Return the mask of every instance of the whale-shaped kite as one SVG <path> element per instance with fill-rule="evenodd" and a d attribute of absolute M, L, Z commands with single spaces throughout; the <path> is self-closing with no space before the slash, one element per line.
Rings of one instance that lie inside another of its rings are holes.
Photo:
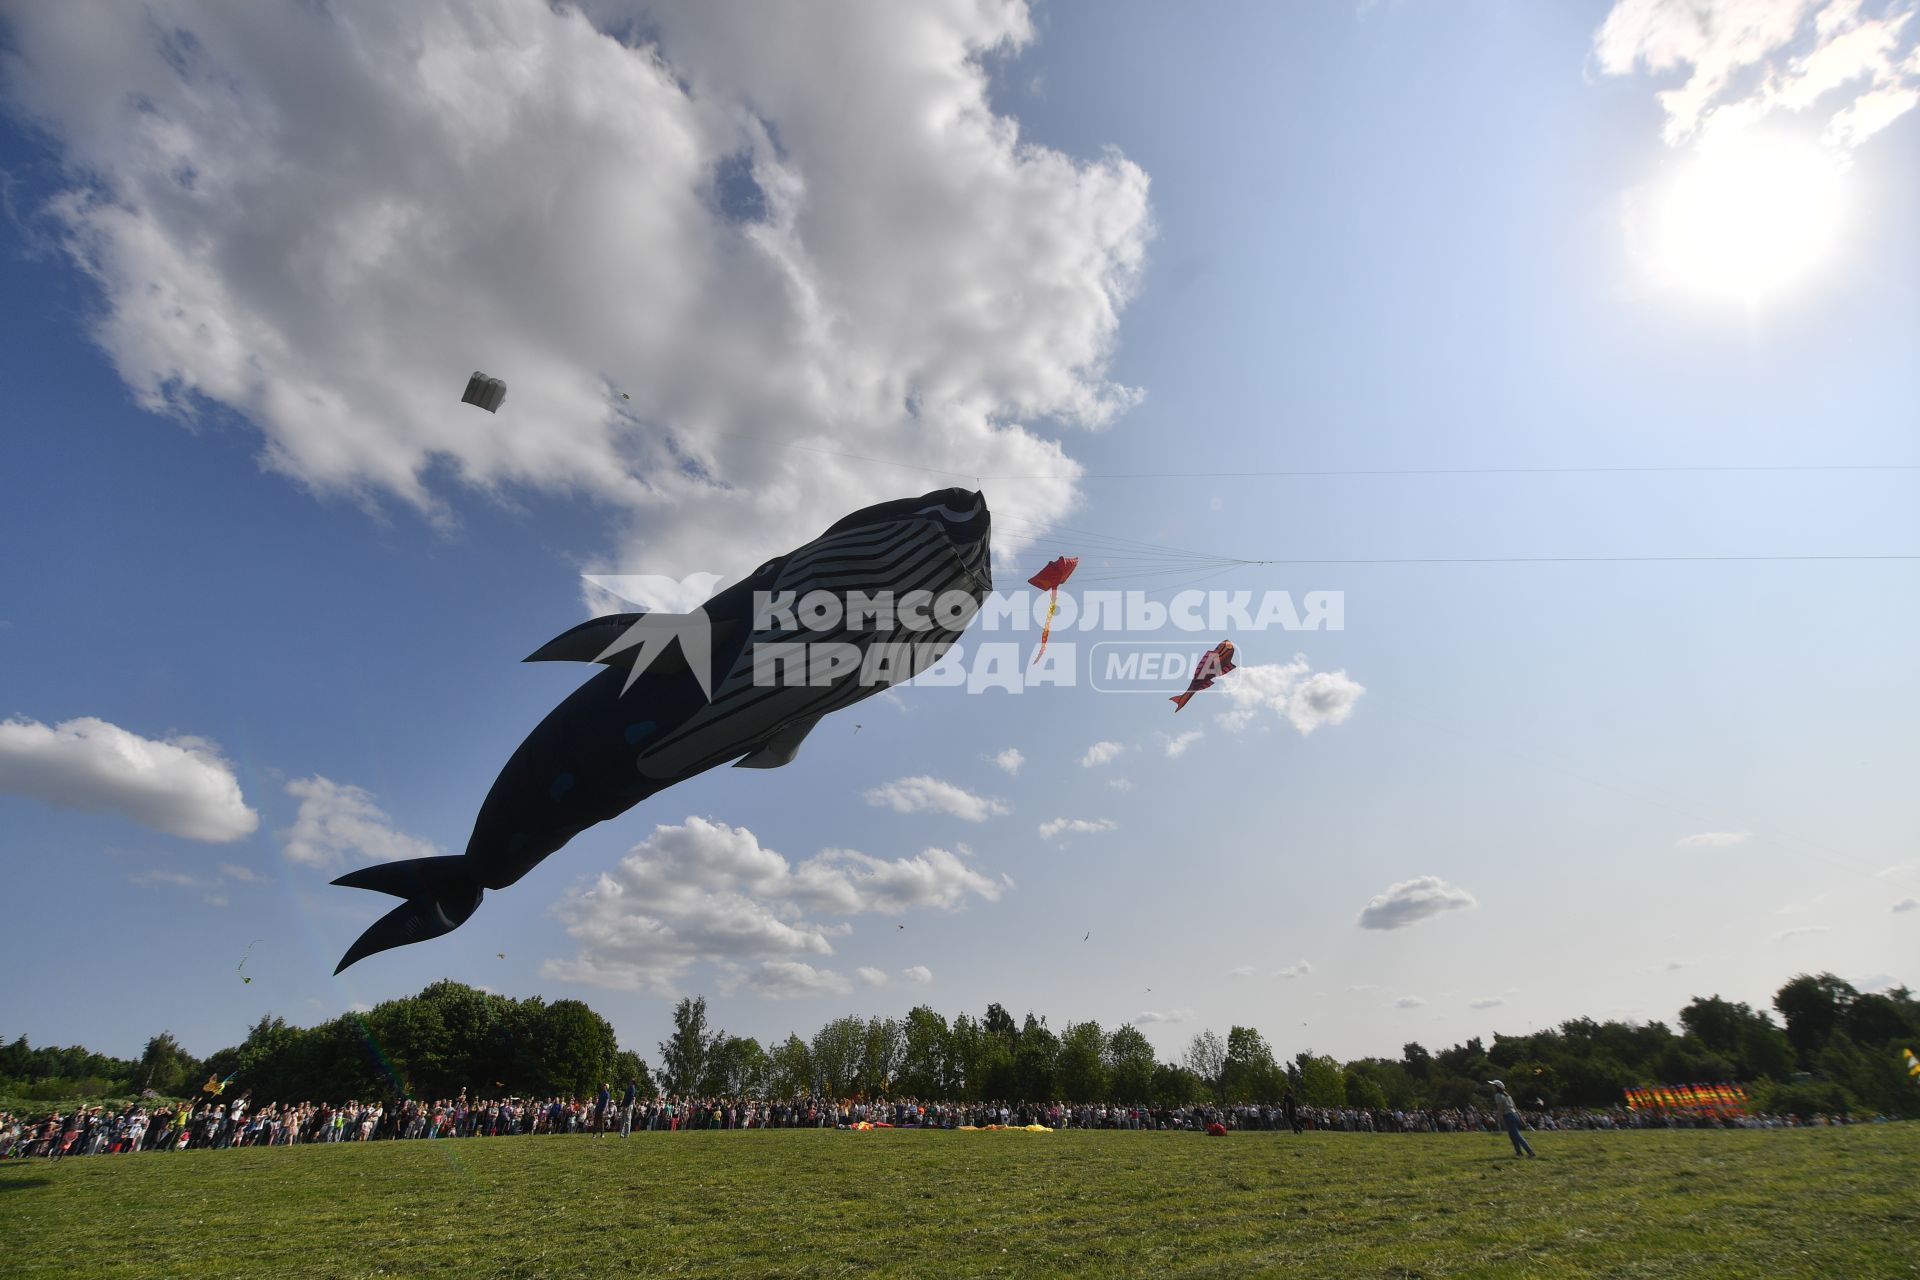
<path fill-rule="evenodd" d="M 609 664 L 553 710 L 514 752 L 483 802 L 464 854 L 367 866 L 332 882 L 391 894 L 406 900 L 366 930 L 346 953 L 335 973 L 379 951 L 444 935 L 469 919 L 487 890 L 508 887 L 584 829 L 620 815 L 651 795 L 720 764 L 769 769 L 789 763 L 818 719 L 926 670 L 951 648 L 991 590 L 989 510 L 981 493 L 955 488 L 872 506 L 845 517 L 812 542 L 766 564 L 687 615 L 641 613 L 599 617 L 567 631 L 531 655 L 526 661 L 574 660 Z"/>

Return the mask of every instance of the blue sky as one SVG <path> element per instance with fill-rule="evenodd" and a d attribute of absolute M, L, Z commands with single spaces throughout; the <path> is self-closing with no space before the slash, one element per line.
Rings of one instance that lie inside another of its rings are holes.
<path fill-rule="evenodd" d="M 1692 993 L 1762 1002 L 1795 972 L 1830 970 L 1864 985 L 1916 981 L 1916 753 L 1913 560 L 1247 566 L 1207 587 L 1345 593 L 1345 630 L 1237 636 L 1243 663 L 1339 674 L 1365 691 L 1310 733 L 1218 687 L 1187 708 L 1080 687 L 1007 693 L 911 688 L 826 721 L 788 768 L 700 776 L 579 837 L 449 936 L 328 975 L 378 907 L 331 875 L 422 841 L 457 853 L 499 765 L 582 672 L 517 660 L 585 615 L 580 572 L 741 573 L 863 503 L 946 484 L 914 466 L 1052 478 L 988 484 L 1005 587 L 1063 548 L 1095 558 L 1116 536 L 1248 560 L 1920 554 L 1920 472 L 1834 470 L 1276 477 L 1263 470 L 1913 465 L 1920 372 L 1920 111 L 1860 135 L 1830 123 L 1875 90 L 1898 94 L 1914 33 L 1892 26 L 1888 56 L 1798 108 L 1771 102 L 1818 51 L 1811 14 L 1708 98 L 1721 112 L 1676 139 L 1672 90 L 1715 53 L 1716 30 L 1646 35 L 1639 63 L 1607 6 L 1067 6 L 884 18 L 853 5 L 785 34 L 715 11 L 647 16 L 683 87 L 647 79 L 628 50 L 535 4 L 499 3 L 487 34 L 422 5 L 423 47 L 467 49 L 462 73 L 357 61 L 289 11 L 220 29 L 193 3 L 165 7 L 192 42 L 126 21 L 111 40 L 51 11 L 16 20 L 4 39 L 4 505 L 0 567 L 0 820 L 17 956 L 0 1032 L 130 1054 L 162 1028 L 209 1053 L 270 1011 L 305 1023 L 448 976 L 510 994 L 585 997 L 644 1055 L 665 1034 L 672 991 L 707 993 L 718 1024 L 766 1039 L 846 1013 L 1011 1009 L 1141 1026 L 1171 1056 L 1200 1028 L 1253 1023 L 1280 1048 L 1355 1056 L 1590 1015 L 1666 1019 Z M 801 989 L 755 980 L 767 951 L 701 950 L 666 983 L 608 987 L 577 980 L 608 921 L 578 903 L 631 849 L 665 850 L 698 817 L 797 863 L 834 849 L 889 861 L 952 850 L 973 874 L 909 909 L 805 916 L 832 937 Z M 1759 255 L 1704 284 L 1647 229 L 1702 157 L 1760 135 L 1823 158 L 1839 213 L 1791 233 L 1822 252 L 1778 282 Z M 91 716 L 153 747 L 190 817 L 96 769 L 106 729 L 77 757 L 46 745 L 53 728 Z M 985 820 L 870 804 L 868 791 L 924 776 L 1000 804 Z M 1370 901 L 1429 876 L 1472 901 L 1398 929 L 1359 928 Z M 701 177 L 746 155 L 766 201 L 744 216 Z M 475 366 L 513 388 L 497 419 L 450 402 Z M 535 203 L 488 185 L 514 160 L 561 167 Z M 327 50 L 291 89 L 272 70 L 302 39 Z M 494 82 L 509 46 L 571 51 Z M 387 133 L 353 134 L 369 85 L 386 95 Z M 229 81 L 259 128 L 206 109 Z M 310 171 L 339 210 L 301 222 Z M 1114 824 L 1062 840 L 1038 832 L 1058 817 Z M 463 92 L 525 106 L 481 121 Z M 406 23 L 344 7 L 339 24 Z"/>

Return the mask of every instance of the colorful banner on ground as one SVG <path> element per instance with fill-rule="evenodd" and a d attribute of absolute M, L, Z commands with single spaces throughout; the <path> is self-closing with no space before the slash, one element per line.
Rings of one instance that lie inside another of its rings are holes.
<path fill-rule="evenodd" d="M 1913 1077 L 1920 1077 L 1920 1058 L 1917 1058 L 1912 1049 L 1909 1047 L 1904 1050 L 1904 1060 L 1908 1074 Z"/>
<path fill-rule="evenodd" d="M 1742 1085 L 1729 1083 L 1714 1084 L 1661 1085 L 1638 1087 L 1628 1087 L 1623 1090 L 1628 1108 L 1634 1110 L 1664 1110 L 1709 1109 L 1721 1111 L 1744 1111 L 1748 1104 L 1748 1095 Z"/>

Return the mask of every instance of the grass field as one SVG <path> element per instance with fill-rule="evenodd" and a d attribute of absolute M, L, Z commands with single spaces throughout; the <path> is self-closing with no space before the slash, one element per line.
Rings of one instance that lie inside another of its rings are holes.
<path fill-rule="evenodd" d="M 1649 1276 L 1856 1277 L 1920 1275 L 1920 1124 L 1780 1132 L 1669 1132 L 1539 1135 L 1537 1161 L 1514 1161 L 1502 1136 L 1235 1135 L 1224 1140 L 1170 1133 L 753 1132 L 412 1142 L 44 1161 L 0 1165 L 0 1273 L 17 1276 L 621 1276 L 1088 1275 L 1390 1277 Z"/>

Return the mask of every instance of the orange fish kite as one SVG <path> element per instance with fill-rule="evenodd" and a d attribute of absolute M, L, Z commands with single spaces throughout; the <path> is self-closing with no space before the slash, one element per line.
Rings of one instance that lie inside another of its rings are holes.
<path fill-rule="evenodd" d="M 1216 678 L 1235 669 L 1234 661 L 1235 647 L 1229 639 L 1201 656 L 1187 691 L 1170 698 L 1176 705 L 1176 713 L 1185 706 L 1194 694 L 1211 686 Z"/>

